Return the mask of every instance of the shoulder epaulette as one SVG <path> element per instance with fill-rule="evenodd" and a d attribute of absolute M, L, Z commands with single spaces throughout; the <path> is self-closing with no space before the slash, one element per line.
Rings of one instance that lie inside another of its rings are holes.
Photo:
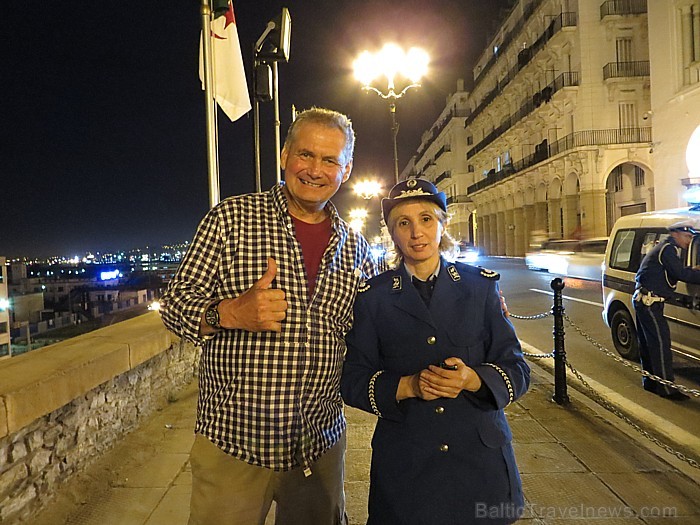
<path fill-rule="evenodd" d="M 499 273 L 489 269 L 483 268 L 480 267 L 480 275 L 486 278 L 496 280 L 500 279 L 500 275 Z"/>
<path fill-rule="evenodd" d="M 358 293 L 361 293 L 366 291 L 370 289 L 371 288 L 370 284 L 366 281 L 364 281 L 359 285 L 358 289 Z"/>

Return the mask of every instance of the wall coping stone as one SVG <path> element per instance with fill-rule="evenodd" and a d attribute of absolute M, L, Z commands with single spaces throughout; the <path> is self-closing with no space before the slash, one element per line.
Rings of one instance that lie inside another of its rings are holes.
<path fill-rule="evenodd" d="M 103 383 L 132 369 L 171 346 L 179 338 L 164 328 L 158 312 L 150 312 L 143 315 L 5 360 L 0 365 L 0 437 L 4 437 L 21 429 L 33 421 L 67 404 Z"/>

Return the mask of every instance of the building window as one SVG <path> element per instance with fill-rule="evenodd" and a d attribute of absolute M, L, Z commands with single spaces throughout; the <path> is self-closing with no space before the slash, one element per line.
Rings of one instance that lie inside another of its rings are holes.
<path fill-rule="evenodd" d="M 6 322 L 1 322 L 0 325 L 0 334 L 4 334 L 8 332 L 8 323 Z"/>
<path fill-rule="evenodd" d="M 471 164 L 469 164 L 468 167 L 468 171 L 469 173 L 473 173 L 475 170 L 473 165 Z"/>
<path fill-rule="evenodd" d="M 683 84 L 694 84 L 700 81 L 700 0 L 693 0 L 690 5 L 686 5 L 680 8 L 681 48 L 681 55 L 683 58 Z"/>
<path fill-rule="evenodd" d="M 618 166 L 612 171 L 614 186 L 614 191 L 619 192 L 623 190 L 623 179 L 622 166 Z"/>
<path fill-rule="evenodd" d="M 635 185 L 636 187 L 640 187 L 645 185 L 645 174 L 644 170 L 640 167 L 639 166 L 635 166 Z"/>
<path fill-rule="evenodd" d="M 473 136 L 468 136 L 467 139 L 467 145 L 473 145 Z"/>
<path fill-rule="evenodd" d="M 616 39 L 616 58 L 618 63 L 631 62 L 633 61 L 633 46 L 631 37 L 622 37 Z"/>
<path fill-rule="evenodd" d="M 9 345 L 7 344 L 0 344 L 0 357 L 6 356 L 9 355 Z"/>
<path fill-rule="evenodd" d="M 619 125 L 620 129 L 637 128 L 637 115 L 635 106 L 635 102 L 621 102 L 618 107 L 619 117 Z"/>

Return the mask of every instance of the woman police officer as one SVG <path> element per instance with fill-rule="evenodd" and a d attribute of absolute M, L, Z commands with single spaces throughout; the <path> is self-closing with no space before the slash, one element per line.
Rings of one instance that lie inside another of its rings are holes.
<path fill-rule="evenodd" d="M 348 349 L 341 382 L 342 395 L 346 403 L 379 416 L 373 437 L 368 524 L 430 524 L 513 523 L 522 512 L 523 502 L 521 483 L 511 443 L 511 432 L 502 409 L 525 393 L 529 385 L 529 370 L 513 327 L 503 314 L 495 272 L 457 262 L 450 262 L 440 254 L 452 245 L 445 230 L 447 219 L 446 197 L 430 181 L 411 178 L 396 185 L 382 202 L 382 211 L 397 252 L 396 266 L 362 285 L 354 307 L 354 325 L 346 338 Z"/>

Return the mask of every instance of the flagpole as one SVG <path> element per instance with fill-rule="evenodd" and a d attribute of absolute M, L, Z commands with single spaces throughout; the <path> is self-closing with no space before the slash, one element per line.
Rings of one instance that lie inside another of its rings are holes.
<path fill-rule="evenodd" d="M 202 32 L 204 73 L 204 87 L 206 106 L 206 133 L 210 208 L 216 206 L 220 200 L 218 161 L 218 141 L 217 124 L 216 103 L 214 98 L 213 89 L 212 47 L 211 38 L 211 9 L 208 0 L 201 0 Z"/>

